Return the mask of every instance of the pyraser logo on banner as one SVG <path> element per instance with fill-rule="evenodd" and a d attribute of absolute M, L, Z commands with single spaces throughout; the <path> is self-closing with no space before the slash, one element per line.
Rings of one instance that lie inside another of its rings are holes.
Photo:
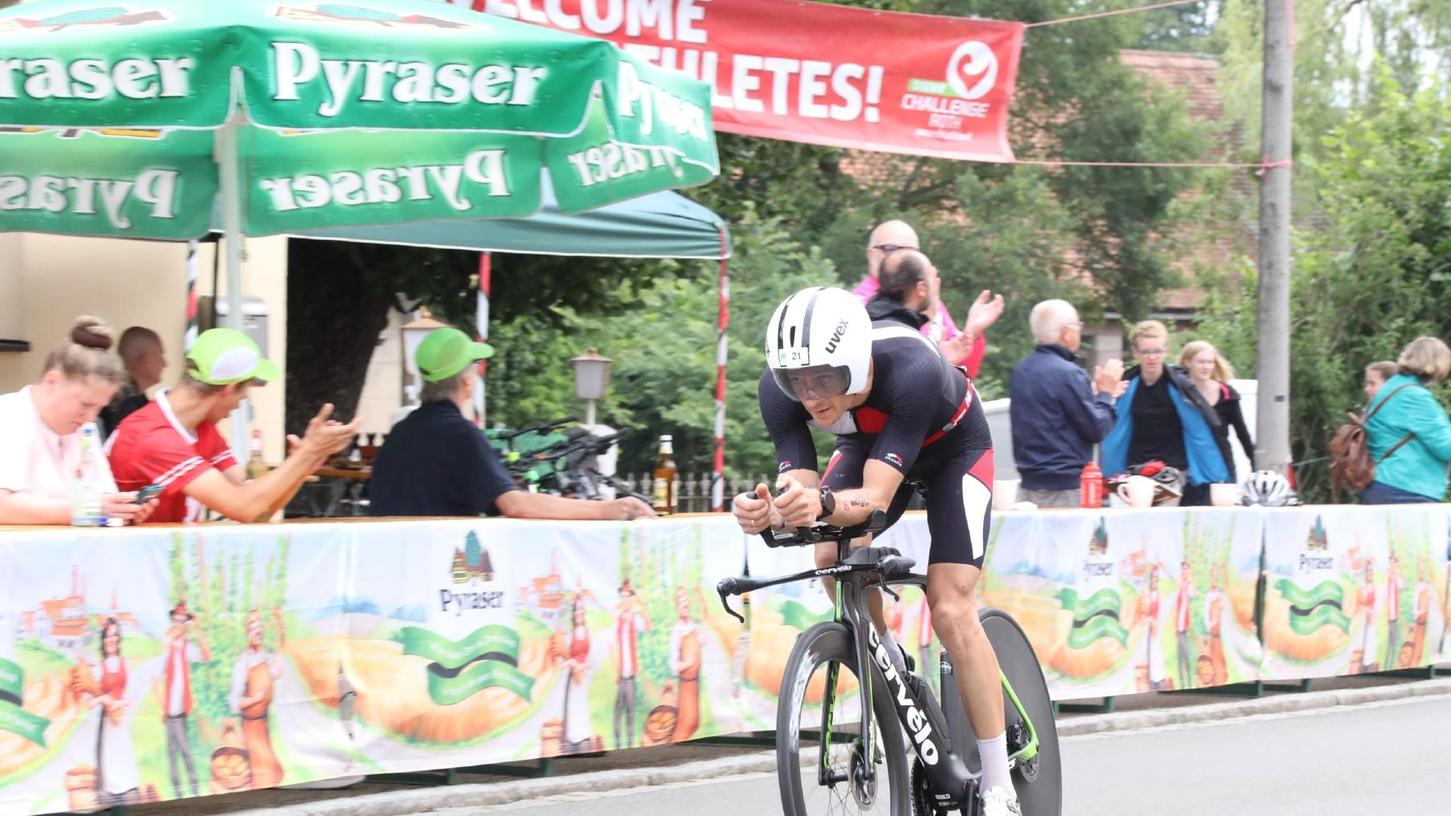
<path fill-rule="evenodd" d="M 991 161 L 1013 160 L 1005 131 L 1025 25 L 1021 23 L 888 12 L 790 0 L 639 0 L 446 0 L 489 13 L 609 41 L 650 62 L 712 84 L 713 125 L 718 131 L 851 148 Z"/>
<path fill-rule="evenodd" d="M 454 705 L 487 688 L 496 687 L 505 689 L 528 701 L 532 691 L 533 679 L 519 671 L 520 636 L 515 629 L 501 623 L 488 623 L 455 640 L 420 626 L 405 626 L 397 633 L 405 655 L 421 657 L 431 662 L 426 666 L 429 696 L 437 705 Z M 489 588 L 496 576 L 492 559 L 473 530 L 465 534 L 463 546 L 454 548 L 446 574 L 449 585 L 438 590 L 439 610 L 446 615 L 460 617 L 466 614 L 496 612 L 504 609 L 505 591 Z M 461 586 L 468 591 L 454 589 Z"/>

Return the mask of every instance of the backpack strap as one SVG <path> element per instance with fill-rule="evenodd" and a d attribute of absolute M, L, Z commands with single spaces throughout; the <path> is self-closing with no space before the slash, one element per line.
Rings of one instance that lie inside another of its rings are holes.
<path fill-rule="evenodd" d="M 1397 450 L 1414 438 L 1414 433 L 1410 433 L 1386 451 L 1379 457 L 1375 460 L 1377 464 L 1381 463 Z"/>
<path fill-rule="evenodd" d="M 1397 394 L 1404 389 L 1411 387 L 1416 383 L 1408 383 L 1398 387 L 1377 404 L 1361 420 L 1362 427 L 1377 412 Z M 1414 436 L 1414 431 L 1399 441 L 1374 460 L 1378 464 L 1382 462 L 1397 450 L 1409 442 Z"/>
<path fill-rule="evenodd" d="M 1408 388 L 1412 387 L 1416 383 L 1408 383 L 1399 386 L 1373 407 L 1361 420 L 1362 425 L 1366 422 L 1398 393 Z"/>

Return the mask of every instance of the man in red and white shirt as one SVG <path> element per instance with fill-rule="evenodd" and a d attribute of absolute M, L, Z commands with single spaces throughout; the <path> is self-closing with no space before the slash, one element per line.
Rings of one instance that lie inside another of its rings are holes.
<path fill-rule="evenodd" d="M 616 749 L 634 747 L 634 728 L 636 708 L 637 680 L 639 669 L 638 635 L 649 628 L 648 620 L 640 609 L 636 595 L 629 581 L 625 580 L 619 588 L 620 603 L 617 608 L 615 635 L 618 660 L 617 693 L 615 703 L 613 725 Z"/>
<path fill-rule="evenodd" d="M 208 508 L 237 521 L 265 520 L 288 502 L 308 475 L 346 447 L 356 434 L 360 418 L 347 425 L 331 420 L 332 404 L 325 405 L 310 422 L 303 438 L 289 437 L 290 454 L 281 466 L 254 480 L 247 480 L 244 468 L 235 458 L 215 426 L 239 406 L 252 386 L 279 379 L 279 367 L 263 357 L 255 342 L 234 329 L 212 329 L 200 335 L 186 356 L 187 369 L 178 387 L 158 393 L 152 402 L 126 418 L 107 442 L 107 451 L 118 488 L 134 491 L 151 484 L 161 487 L 160 504 L 151 522 L 198 522 Z"/>

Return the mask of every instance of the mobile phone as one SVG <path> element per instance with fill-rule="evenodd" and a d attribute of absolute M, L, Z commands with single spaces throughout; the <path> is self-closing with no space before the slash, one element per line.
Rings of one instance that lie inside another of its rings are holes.
<path fill-rule="evenodd" d="M 138 491 L 135 500 L 135 504 L 143 504 L 154 498 L 158 497 L 164 490 L 163 486 L 153 484 L 145 486 Z"/>

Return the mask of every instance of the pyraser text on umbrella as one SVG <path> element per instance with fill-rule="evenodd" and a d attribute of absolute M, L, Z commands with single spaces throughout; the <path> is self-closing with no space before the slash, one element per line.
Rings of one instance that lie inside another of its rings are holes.
<path fill-rule="evenodd" d="M 13 99 L 23 95 L 33 99 L 68 98 L 99 100 L 116 95 L 133 99 L 186 97 L 190 92 L 189 71 L 195 66 L 192 57 L 147 59 L 131 58 L 111 62 L 101 59 L 78 59 L 67 62 L 47 58 L 23 60 L 14 58 L 0 59 L 0 99 Z"/>
<path fill-rule="evenodd" d="M 305 89 L 321 80 L 327 96 L 317 109 L 318 115 L 331 118 L 338 115 L 349 101 L 379 102 L 388 98 L 405 103 L 459 104 L 471 100 L 480 104 L 526 106 L 533 104 L 539 85 L 549 74 L 545 67 L 448 63 L 436 66 L 419 60 L 407 62 L 333 59 L 323 58 L 315 47 L 306 43 L 272 42 L 275 86 L 273 99 L 280 101 L 299 101 Z"/>
<path fill-rule="evenodd" d="M 440 195 L 453 210 L 461 212 L 470 210 L 474 206 L 464 191 L 464 181 L 480 186 L 488 196 L 509 196 L 510 190 L 506 167 L 506 150 L 487 149 L 470 152 L 461 164 L 406 166 L 370 169 L 364 172 L 342 171 L 328 175 L 308 174 L 260 180 L 257 184 L 268 193 L 273 210 L 279 212 L 323 207 L 333 204 L 347 206 L 396 203 L 406 197 L 411 201 L 430 200 Z"/>
<path fill-rule="evenodd" d="M 0 176 L 0 211 L 17 210 L 57 213 L 69 212 L 75 215 L 96 215 L 98 206 L 115 229 L 130 229 L 132 221 L 124 212 L 133 200 L 150 208 L 149 217 L 159 219 L 173 219 L 176 211 L 179 171 L 167 169 L 148 169 L 132 179 L 123 180 L 43 175 L 31 179 L 13 175 Z"/>

